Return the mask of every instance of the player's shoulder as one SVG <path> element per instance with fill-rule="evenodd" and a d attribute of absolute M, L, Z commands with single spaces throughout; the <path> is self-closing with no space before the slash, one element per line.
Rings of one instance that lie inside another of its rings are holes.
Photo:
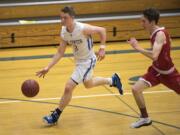
<path fill-rule="evenodd" d="M 76 27 L 80 28 L 84 28 L 85 27 L 85 23 L 80 22 L 76 21 L 75 24 L 76 22 Z"/>
<path fill-rule="evenodd" d="M 75 21 L 76 25 L 84 25 L 85 23 L 77 21 Z"/>
<path fill-rule="evenodd" d="M 165 37 L 165 31 L 161 30 L 156 33 L 156 37 L 163 38 Z"/>
<path fill-rule="evenodd" d="M 167 32 L 166 31 L 165 27 L 161 27 L 157 29 L 156 35 L 163 35 Z"/>
<path fill-rule="evenodd" d="M 166 36 L 165 31 L 166 33 L 165 29 L 164 29 L 157 31 L 155 40 L 158 41 L 165 42 L 166 38 Z"/>

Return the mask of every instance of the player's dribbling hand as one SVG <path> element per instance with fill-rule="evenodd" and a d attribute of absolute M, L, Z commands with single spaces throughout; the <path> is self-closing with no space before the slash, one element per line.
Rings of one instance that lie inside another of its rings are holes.
<path fill-rule="evenodd" d="M 97 53 L 96 54 L 98 62 L 99 61 L 103 60 L 105 57 L 105 50 L 102 48 L 101 47 Z"/>
<path fill-rule="evenodd" d="M 36 76 L 41 77 L 43 77 L 43 79 L 48 72 L 49 70 L 46 66 L 45 68 L 37 72 L 36 71 Z"/>

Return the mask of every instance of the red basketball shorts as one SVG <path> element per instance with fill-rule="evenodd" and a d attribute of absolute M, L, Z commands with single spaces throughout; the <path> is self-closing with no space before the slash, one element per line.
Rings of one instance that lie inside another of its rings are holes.
<path fill-rule="evenodd" d="M 171 73 L 166 75 L 158 73 L 152 66 L 150 68 L 149 66 L 147 73 L 142 76 L 142 79 L 146 82 L 151 86 L 155 86 L 161 83 L 169 88 L 173 90 L 178 94 L 180 94 L 180 75 L 176 69 Z"/>

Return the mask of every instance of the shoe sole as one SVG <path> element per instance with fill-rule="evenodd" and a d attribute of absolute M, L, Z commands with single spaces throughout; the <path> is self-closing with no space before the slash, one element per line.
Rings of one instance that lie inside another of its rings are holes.
<path fill-rule="evenodd" d="M 146 123 L 137 127 L 131 127 L 134 128 L 139 128 L 144 126 L 148 126 L 152 124 L 152 121 L 148 123 Z"/>
<path fill-rule="evenodd" d="M 50 126 L 57 125 L 57 121 L 56 123 L 51 123 L 53 124 L 49 123 L 48 122 L 47 120 L 43 118 L 43 123 L 45 123 L 45 124 Z"/>

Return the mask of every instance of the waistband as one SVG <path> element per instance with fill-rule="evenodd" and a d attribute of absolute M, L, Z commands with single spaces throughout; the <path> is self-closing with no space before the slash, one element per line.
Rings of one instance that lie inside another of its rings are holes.
<path fill-rule="evenodd" d="M 153 66 L 153 70 L 154 69 L 159 73 L 165 75 L 171 74 L 175 69 L 174 65 L 173 67 L 172 67 L 168 70 L 161 70 L 157 68 L 153 65 L 152 68 Z"/>

